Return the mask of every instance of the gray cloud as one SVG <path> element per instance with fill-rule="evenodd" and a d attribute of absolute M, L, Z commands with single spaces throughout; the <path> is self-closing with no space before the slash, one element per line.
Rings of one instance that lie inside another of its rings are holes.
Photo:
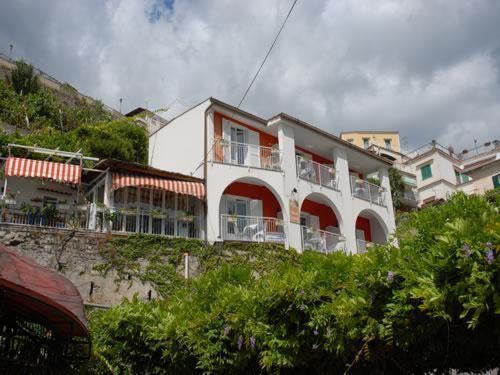
<path fill-rule="evenodd" d="M 453 144 L 458 148 L 471 146 L 474 138 L 480 141 L 498 137 L 500 116 L 500 2 L 492 0 L 413 0 L 358 0 L 306 1 L 300 0 L 270 58 L 242 107 L 264 117 L 283 111 L 335 133 L 351 129 L 397 129 L 406 141 L 406 148 L 415 147 L 434 138 L 445 144 Z M 124 98 L 124 109 L 147 105 L 159 109 L 176 98 L 190 104 L 210 95 L 237 104 L 290 6 L 291 0 L 228 1 L 177 0 L 172 3 L 158 0 L 62 1 L 0 0 L 0 51 L 7 54 L 9 44 L 15 44 L 14 57 L 27 59 L 42 69 L 116 108 L 120 97 Z"/>

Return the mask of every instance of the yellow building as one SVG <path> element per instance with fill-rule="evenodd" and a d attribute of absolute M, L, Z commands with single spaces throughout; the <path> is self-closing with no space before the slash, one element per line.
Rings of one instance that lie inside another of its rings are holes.
<path fill-rule="evenodd" d="M 342 139 L 362 148 L 367 149 L 372 145 L 374 145 L 398 152 L 400 152 L 400 147 L 399 132 L 395 131 L 352 131 L 350 132 L 343 132 L 339 135 Z"/>

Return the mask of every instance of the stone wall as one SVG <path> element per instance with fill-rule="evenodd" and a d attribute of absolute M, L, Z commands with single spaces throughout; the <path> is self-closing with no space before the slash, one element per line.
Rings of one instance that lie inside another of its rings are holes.
<path fill-rule="evenodd" d="M 104 260 L 99 251 L 111 238 L 109 234 L 86 231 L 80 231 L 7 224 L 0 224 L 0 242 L 17 251 L 34 259 L 37 263 L 59 272 L 68 278 L 78 289 L 85 303 L 105 305 L 111 305 L 119 303 L 125 297 L 130 298 L 136 293 L 141 299 L 156 298 L 157 294 L 150 283 L 134 279 L 126 280 L 118 280 L 116 272 L 111 270 L 104 276 L 93 268 L 97 265 L 102 264 Z"/>

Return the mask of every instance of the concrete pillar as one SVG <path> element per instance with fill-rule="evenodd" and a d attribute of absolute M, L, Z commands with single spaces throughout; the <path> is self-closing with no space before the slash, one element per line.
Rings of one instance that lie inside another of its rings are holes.
<path fill-rule="evenodd" d="M 299 223 L 292 223 L 290 220 L 290 200 L 294 198 L 298 200 L 298 193 L 293 193 L 293 191 L 297 189 L 297 173 L 295 157 L 295 143 L 293 130 L 285 124 L 280 124 L 278 128 L 278 133 L 279 147 L 281 155 L 283 173 L 283 203 L 284 219 L 287 223 L 287 242 L 285 246 L 293 248 L 302 253 L 302 245 L 300 225 Z"/>
<path fill-rule="evenodd" d="M 389 232 L 388 235 L 394 233 L 395 229 L 395 217 L 391 191 L 389 173 L 389 168 L 385 166 L 379 168 L 379 174 L 380 186 L 385 189 L 385 197 L 386 207 L 388 215 L 389 220 L 386 224 Z"/>
<path fill-rule="evenodd" d="M 340 210 L 341 218 L 340 217 L 341 223 L 340 229 L 342 234 L 345 238 L 346 248 L 346 252 L 354 253 L 357 251 L 356 244 L 355 227 L 356 217 L 354 217 L 353 206 L 353 200 L 351 192 L 349 170 L 349 166 L 346 151 L 340 148 L 334 148 L 333 153 L 334 166 L 337 174 L 337 181 L 341 194 L 342 206 Z"/>

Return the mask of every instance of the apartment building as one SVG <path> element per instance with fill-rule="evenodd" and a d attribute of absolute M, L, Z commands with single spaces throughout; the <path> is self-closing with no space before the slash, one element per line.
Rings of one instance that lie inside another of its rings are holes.
<path fill-rule="evenodd" d="M 368 150 L 370 146 L 375 146 L 383 148 L 390 151 L 400 152 L 400 145 L 399 132 L 395 131 L 351 131 L 340 133 L 341 139 L 345 140 L 357 146 Z"/>
<path fill-rule="evenodd" d="M 406 154 L 388 150 L 381 147 L 372 146 L 368 149 L 378 155 L 389 156 L 395 168 L 400 169 L 405 185 L 413 188 L 414 200 L 408 199 L 404 203 L 409 204 L 413 203 L 420 207 L 445 200 L 448 196 L 458 191 L 463 191 L 468 194 L 480 194 L 500 186 L 500 143 L 497 139 L 471 149 L 456 153 L 452 147 L 445 147 L 434 141 L 424 145 Z"/>
<path fill-rule="evenodd" d="M 149 164 L 155 168 L 192 176 L 205 180 L 206 201 L 205 206 L 205 239 L 211 242 L 224 241 L 265 241 L 281 243 L 299 250 L 311 249 L 325 252 L 339 250 L 363 252 L 372 243 L 385 243 L 395 227 L 388 171 L 392 162 L 289 115 L 281 113 L 267 120 L 211 98 L 186 111 L 152 134 L 149 139 Z M 368 183 L 365 176 L 375 173 L 379 176 L 380 186 Z"/>

